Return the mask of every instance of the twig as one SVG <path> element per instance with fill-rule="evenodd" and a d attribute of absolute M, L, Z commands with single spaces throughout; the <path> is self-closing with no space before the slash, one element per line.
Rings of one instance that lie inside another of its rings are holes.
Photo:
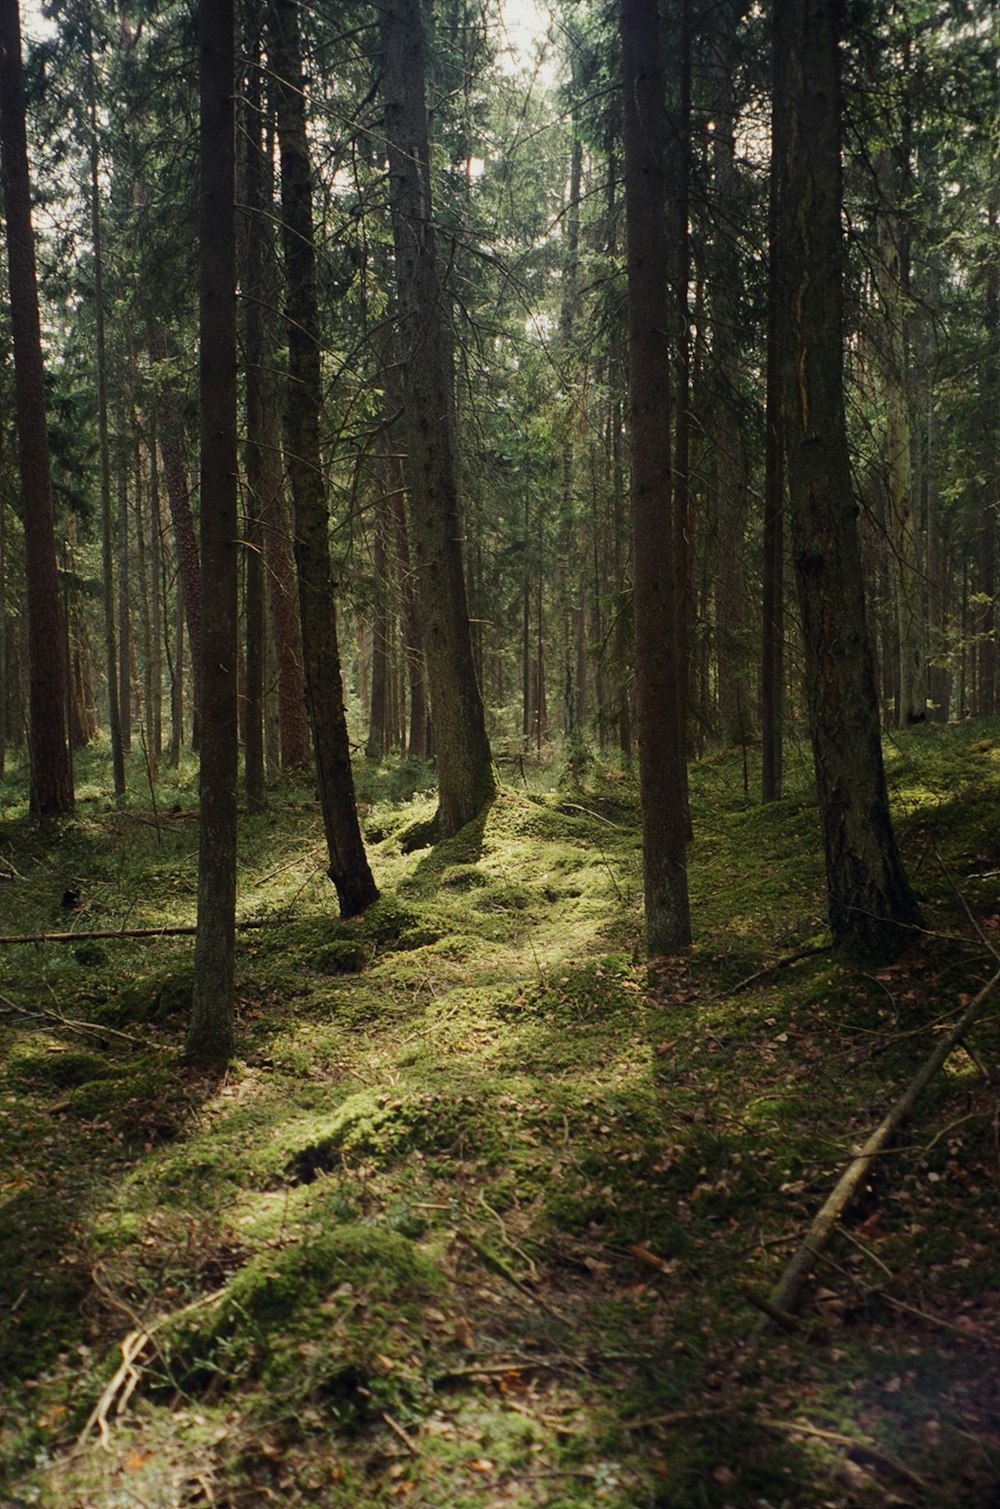
<path fill-rule="evenodd" d="M 870 1171 L 872 1157 L 881 1153 L 915 1105 L 920 1095 L 982 1013 L 987 1003 L 1000 985 L 1000 972 L 997 972 L 977 994 L 955 1026 L 940 1041 L 875 1131 L 870 1136 L 841 1177 L 811 1224 L 805 1238 L 787 1266 L 778 1284 L 770 1295 L 770 1304 L 782 1312 L 794 1312 L 803 1285 L 832 1236 L 860 1184 Z M 766 1317 L 757 1326 L 755 1335 L 759 1335 L 766 1326 Z"/>
<path fill-rule="evenodd" d="M 620 825 L 598 813 L 579 804 L 567 801 L 560 801 L 557 808 L 562 812 L 576 811 L 608 825 L 615 829 L 620 831 Z"/>
<path fill-rule="evenodd" d="M 895 1474 L 925 1494 L 929 1494 L 932 1488 L 928 1481 L 894 1457 L 873 1445 L 842 1433 L 815 1426 L 808 1422 L 800 1421 L 786 1421 L 758 1414 L 755 1418 L 763 1428 L 781 1434 L 797 1434 L 846 1448 L 850 1452 L 864 1456 L 875 1464 Z"/>
<path fill-rule="evenodd" d="M 749 988 L 756 983 L 784 970 L 805 959 L 832 951 L 832 944 L 807 947 L 797 951 L 756 972 L 740 981 L 724 994 L 722 999 L 727 999 Z"/>
<path fill-rule="evenodd" d="M 102 1025 L 66 1017 L 58 1011 L 46 1009 L 34 1010 L 18 1004 L 11 1000 L 7 996 L 0 994 L 0 1009 L 39 1020 L 51 1020 L 70 1030 L 102 1036 L 112 1036 L 131 1043 L 140 1043 L 141 1039 L 126 1032 Z"/>
<path fill-rule="evenodd" d="M 382 1410 L 381 1415 L 382 1420 L 413 1455 L 418 1457 L 420 1453 L 419 1448 L 407 1432 L 391 1415 L 388 1411 Z"/>
<path fill-rule="evenodd" d="M 540 1308 L 557 1320 L 564 1321 L 564 1317 L 537 1294 L 524 1282 L 498 1257 L 475 1238 L 465 1231 L 460 1231 L 455 1234 L 469 1246 L 492 1271 L 503 1278 Z"/>
<path fill-rule="evenodd" d="M 120 1344 L 122 1362 L 101 1395 L 77 1439 L 77 1448 L 83 1447 L 95 1426 L 99 1431 L 101 1447 L 110 1451 L 110 1433 L 108 1418 L 113 1405 L 117 1416 L 122 1415 L 141 1377 L 139 1362 L 142 1353 L 158 1331 L 168 1324 L 217 1301 L 226 1293 L 225 1287 L 191 1302 L 168 1315 L 162 1315 L 150 1325 L 130 1331 Z"/>

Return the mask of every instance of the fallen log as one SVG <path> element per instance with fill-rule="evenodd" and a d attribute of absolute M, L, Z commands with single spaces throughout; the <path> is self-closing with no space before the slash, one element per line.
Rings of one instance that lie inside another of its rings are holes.
<path fill-rule="evenodd" d="M 983 987 L 970 1003 L 955 1026 L 941 1039 L 877 1128 L 869 1137 L 841 1177 L 812 1222 L 804 1240 L 791 1259 L 768 1299 L 766 1312 L 758 1323 L 753 1335 L 758 1336 L 772 1323 L 774 1311 L 790 1317 L 796 1310 L 803 1285 L 832 1236 L 862 1181 L 868 1173 L 872 1159 L 882 1152 L 913 1109 L 919 1097 L 984 1010 L 1000 985 L 999 970 Z"/>

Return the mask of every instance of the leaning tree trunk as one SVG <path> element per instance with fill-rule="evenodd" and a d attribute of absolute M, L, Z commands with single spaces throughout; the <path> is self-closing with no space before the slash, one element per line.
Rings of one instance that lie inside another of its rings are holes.
<path fill-rule="evenodd" d="M 389 0 L 380 10 L 384 100 L 399 311 L 403 417 L 410 502 L 410 542 L 413 549 L 439 781 L 438 837 L 447 837 L 479 814 L 495 795 L 495 780 L 480 689 L 476 678 L 463 565 L 453 426 L 452 379 L 444 292 L 441 286 L 433 225 L 421 9 L 419 0 Z"/>
<path fill-rule="evenodd" d="M 893 956 L 921 917 L 901 864 L 891 823 L 882 757 L 873 656 L 867 629 L 860 547 L 845 424 L 843 373 L 843 237 L 841 217 L 840 0 L 775 0 L 776 168 L 779 174 L 780 330 L 792 538 L 805 652 L 808 709 L 824 841 L 830 921 L 834 941 L 876 958 Z"/>
<path fill-rule="evenodd" d="M 356 807 L 330 571 L 329 520 L 320 445 L 322 390 L 313 230 L 311 166 L 308 153 L 304 85 L 302 75 L 297 0 L 273 0 L 269 8 L 269 57 L 275 80 L 281 171 L 281 196 L 289 359 L 286 422 L 288 458 L 295 515 L 295 545 L 308 703 L 313 734 L 321 805 L 329 858 L 328 874 L 336 889 L 342 917 L 358 914 L 379 897 L 365 853 Z"/>
<path fill-rule="evenodd" d="M 0 0 L 0 146 L 2 150 L 11 333 L 14 359 L 16 408 L 26 572 L 29 662 L 30 778 L 30 810 L 40 818 L 71 813 L 74 803 L 71 759 L 67 735 L 67 665 L 56 561 L 52 493 L 46 420 L 45 392 L 27 150 L 25 106 L 18 0 Z"/>
<path fill-rule="evenodd" d="M 646 944 L 650 956 L 675 953 L 691 941 L 685 850 L 686 835 L 685 756 L 680 712 L 684 669 L 677 638 L 676 564 L 671 547 L 670 363 L 668 289 L 662 272 L 667 263 L 663 134 L 663 73 L 660 58 L 660 26 L 656 0 L 622 0 L 620 16 L 623 57 L 625 192 L 627 223 L 630 404 L 636 689 L 642 812 Z"/>

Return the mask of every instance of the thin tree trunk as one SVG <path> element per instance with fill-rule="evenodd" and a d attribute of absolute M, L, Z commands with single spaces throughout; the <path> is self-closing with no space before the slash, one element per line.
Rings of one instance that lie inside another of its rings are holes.
<path fill-rule="evenodd" d="M 14 361 L 17 424 L 26 569 L 30 689 L 30 811 L 39 818 L 68 814 L 74 805 L 71 759 L 66 727 L 67 673 L 56 561 L 54 521 L 46 419 L 45 392 L 28 162 L 18 0 L 0 0 L 0 148 L 2 152 L 11 330 Z"/>
<path fill-rule="evenodd" d="M 155 372 L 159 368 L 157 387 L 157 428 L 166 494 L 173 530 L 178 571 L 183 590 L 184 609 L 195 684 L 194 702 L 197 709 L 199 693 L 197 682 L 200 662 L 200 568 L 198 547 L 184 458 L 183 430 L 175 387 L 168 368 L 169 356 L 165 333 L 158 321 L 150 318 L 147 328 L 148 353 Z"/>
<path fill-rule="evenodd" d="M 153 758 L 158 762 L 162 754 L 162 714 L 163 708 L 162 685 L 163 590 L 161 557 L 162 549 L 158 451 L 154 432 L 149 443 L 149 547 L 150 607 L 150 659 L 148 671 L 149 725 L 148 737 Z"/>
<path fill-rule="evenodd" d="M 102 588 L 109 729 L 115 799 L 119 806 L 125 802 L 126 780 L 117 670 L 117 647 L 114 596 L 114 566 L 111 505 L 110 450 L 109 442 L 105 305 L 103 275 L 103 240 L 100 207 L 99 169 L 100 165 L 93 44 L 89 12 L 87 22 L 87 95 L 89 134 L 91 223 L 94 288 L 95 360 L 98 419 L 98 452 L 101 502 Z"/>
<path fill-rule="evenodd" d="M 199 0 L 200 110 L 200 401 L 202 613 L 201 617 L 199 878 L 192 1012 L 187 1039 L 187 1054 L 196 1060 L 225 1062 L 234 1047 L 233 993 L 234 983 L 237 821 L 237 697 L 236 664 L 238 612 L 235 172 L 234 49 L 234 0 Z"/>
<path fill-rule="evenodd" d="M 779 338 L 780 309 L 778 191 L 778 172 L 772 158 L 769 186 L 767 328 L 765 419 L 765 472 L 763 522 L 761 717 L 762 733 L 762 802 L 780 801 L 783 785 L 784 658 L 784 522 L 785 500 L 784 445 Z"/>
<path fill-rule="evenodd" d="M 295 516 L 296 555 L 308 702 L 315 749 L 320 798 L 329 858 L 329 875 L 337 891 L 341 914 L 346 917 L 361 912 L 379 896 L 366 857 L 356 808 L 330 572 L 329 518 L 320 450 L 320 422 L 322 383 L 317 309 L 312 204 L 312 171 L 308 153 L 297 0 L 274 0 L 269 7 L 269 59 L 276 79 L 289 361 L 286 431 Z"/>
<path fill-rule="evenodd" d="M 117 676 L 122 746 L 126 754 L 130 753 L 133 705 L 131 691 L 131 653 L 130 572 L 128 526 L 128 455 L 123 443 L 118 458 L 118 477 L 116 522 L 118 606 L 118 655 Z"/>
<path fill-rule="evenodd" d="M 244 781 L 249 812 L 260 812 L 265 808 L 264 727 L 264 683 L 265 631 L 263 562 L 264 534 L 261 505 L 266 483 L 265 447 L 267 434 L 261 376 L 265 365 L 265 269 L 270 247 L 263 220 L 264 170 L 261 135 L 262 92 L 260 39 L 258 33 L 249 38 L 249 60 L 246 99 L 241 118 L 242 164 L 241 201 L 251 208 L 243 222 L 242 247 L 245 283 L 244 306 L 246 441 L 245 449 L 244 586 L 246 638 L 244 726 Z"/>

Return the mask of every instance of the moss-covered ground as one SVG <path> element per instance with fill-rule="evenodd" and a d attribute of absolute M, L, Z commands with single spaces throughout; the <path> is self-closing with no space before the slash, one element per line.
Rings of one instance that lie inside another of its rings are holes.
<path fill-rule="evenodd" d="M 899 834 L 927 924 L 897 964 L 867 973 L 827 953 L 817 821 L 805 751 L 790 749 L 786 799 L 763 809 L 739 752 L 692 767 L 694 946 L 684 958 L 650 969 L 643 961 L 635 777 L 593 760 L 581 785 L 505 787 L 484 820 L 437 848 L 404 854 L 402 837 L 434 811 L 424 772 L 398 763 L 359 772 L 371 860 L 384 896 L 363 919 L 339 923 L 309 792 L 275 792 L 268 812 L 241 820 L 239 915 L 238 974 L 238 1058 L 221 1078 L 193 1074 L 182 1061 L 193 944 L 190 936 L 86 939 L 82 934 L 193 922 L 197 861 L 193 771 L 164 777 L 156 803 L 115 811 L 96 755 L 81 763 L 76 818 L 44 830 L 29 824 L 16 771 L 0 787 L 0 933 L 69 932 L 79 940 L 0 945 L 0 1503 L 77 1509 L 214 1504 L 585 1509 L 810 1509 L 901 1504 L 982 1509 L 1000 1503 L 1000 1033 L 991 1011 L 928 1089 L 819 1264 L 796 1329 L 754 1336 L 766 1296 L 841 1170 L 968 999 L 994 971 L 1000 938 L 1000 726 L 923 727 L 886 747 Z"/>

